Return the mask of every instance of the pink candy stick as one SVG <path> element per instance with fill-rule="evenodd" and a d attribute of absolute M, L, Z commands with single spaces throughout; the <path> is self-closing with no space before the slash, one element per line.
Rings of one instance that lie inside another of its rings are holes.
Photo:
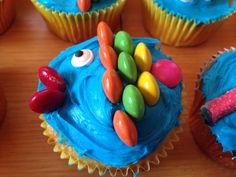
<path fill-rule="evenodd" d="M 203 116 L 206 120 L 209 123 L 213 124 L 215 123 L 226 115 L 236 111 L 236 88 L 233 89 L 227 92 L 223 95 L 208 102 L 204 105 L 202 106 L 201 111 Z"/>

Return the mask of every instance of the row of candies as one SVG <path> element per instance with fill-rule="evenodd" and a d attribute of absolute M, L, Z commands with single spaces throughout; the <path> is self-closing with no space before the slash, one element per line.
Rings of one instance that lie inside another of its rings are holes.
<path fill-rule="evenodd" d="M 142 42 L 138 43 L 136 47 L 134 45 L 132 39 L 128 33 L 124 31 L 120 31 L 114 36 L 111 30 L 107 24 L 100 21 L 97 31 L 100 48 L 99 52 L 101 62 L 106 69 L 106 71 L 103 77 L 102 82 L 104 91 L 108 99 L 114 104 L 118 103 L 122 100 L 126 113 L 119 109 L 114 113 L 113 124 L 114 128 L 117 134 L 122 141 L 129 146 L 133 146 L 137 144 L 137 130 L 131 118 L 136 120 L 140 120 L 143 118 L 145 111 L 145 103 L 150 106 L 156 105 L 160 97 L 160 90 L 156 79 L 159 80 L 169 88 L 173 88 L 181 82 L 182 76 L 180 68 L 172 61 L 165 59 L 160 60 L 152 64 L 152 55 L 147 46 Z M 119 75 L 119 73 L 125 82 L 123 85 Z"/>

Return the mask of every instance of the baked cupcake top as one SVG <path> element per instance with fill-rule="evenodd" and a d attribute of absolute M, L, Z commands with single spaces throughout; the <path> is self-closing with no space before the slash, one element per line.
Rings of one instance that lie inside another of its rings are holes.
<path fill-rule="evenodd" d="M 96 11 L 109 7 L 113 4 L 117 2 L 119 0 L 42 0 L 38 0 L 38 2 L 47 8 L 54 11 L 67 13 L 78 14 L 84 13 L 84 10 L 79 7 L 79 1 L 83 4 L 85 4 L 81 6 L 89 6 L 86 11 L 90 12 L 92 11 Z M 88 1 L 89 3 L 91 5 L 88 5 Z"/>
<path fill-rule="evenodd" d="M 47 122 L 59 135 L 60 139 L 60 143 L 66 144 L 74 148 L 77 153 L 82 157 L 96 160 L 108 166 L 121 167 L 136 163 L 158 148 L 161 143 L 166 137 L 171 130 L 179 125 L 179 117 L 182 111 L 182 103 L 181 99 L 182 85 L 181 81 L 182 77 L 179 67 L 167 56 L 161 52 L 159 48 L 155 48 L 156 44 L 160 44 L 158 40 L 150 38 L 131 38 L 126 32 L 121 31 L 115 35 L 113 48 L 113 35 L 104 22 L 101 22 L 98 27 L 98 36 L 82 43 L 69 48 L 64 51 L 49 64 L 50 68 L 46 67 L 42 67 L 39 71 L 39 75 L 40 79 L 37 93 L 32 98 L 30 104 L 31 109 L 37 112 L 44 112 L 43 116 Z M 118 59 L 114 56 L 119 55 Z"/>
<path fill-rule="evenodd" d="M 230 14 L 235 11 L 236 7 L 236 1 L 233 1 L 232 5 L 230 5 L 229 0 L 153 0 L 155 4 L 156 3 L 163 9 L 167 11 L 171 14 L 177 16 L 179 16 L 186 19 L 190 21 L 196 21 L 194 22 L 198 24 L 201 23 L 210 23 L 210 21 L 214 21 L 219 20 Z"/>
<path fill-rule="evenodd" d="M 235 104 L 233 99 L 235 94 L 236 82 L 235 76 L 236 74 L 236 53 L 235 49 L 224 53 L 217 57 L 214 63 L 208 71 L 204 73 L 202 81 L 203 81 L 202 88 L 203 94 L 207 103 L 211 102 L 215 104 L 208 104 L 208 105 L 212 105 L 212 109 L 218 110 L 217 113 L 224 112 L 225 110 L 229 110 L 230 105 Z M 235 152 L 236 150 L 236 111 L 228 111 L 225 115 L 219 118 L 214 124 L 210 124 L 209 126 L 212 132 L 216 137 L 217 141 L 222 145 L 224 151 Z M 214 105 L 219 105 L 214 107 Z"/>

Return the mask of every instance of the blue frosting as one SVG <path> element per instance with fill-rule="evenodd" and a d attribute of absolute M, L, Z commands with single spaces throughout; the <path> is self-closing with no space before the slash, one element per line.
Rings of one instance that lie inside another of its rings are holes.
<path fill-rule="evenodd" d="M 203 79 L 203 94 L 207 102 L 224 94 L 226 92 L 236 87 L 236 53 L 235 51 L 231 51 L 226 53 L 225 53 L 218 57 L 215 63 L 208 72 L 205 73 Z M 212 132 L 216 137 L 218 142 L 222 144 L 224 152 L 225 151 L 236 151 L 236 112 L 234 112 L 224 117 L 218 121 L 215 125 L 211 126 L 210 127 Z"/>
<path fill-rule="evenodd" d="M 109 102 L 104 93 L 102 85 L 102 78 L 105 70 L 99 59 L 99 46 L 97 36 L 87 41 L 69 48 L 63 52 L 51 62 L 49 66 L 56 69 L 64 78 L 66 82 L 66 101 L 62 107 L 52 112 L 43 114 L 46 120 L 56 131 L 60 135 L 61 143 L 67 143 L 75 149 L 81 157 L 95 159 L 103 163 L 108 166 L 123 167 L 135 163 L 149 154 L 157 148 L 171 130 L 175 127 L 179 125 L 178 118 L 182 111 L 182 103 L 181 98 L 182 84 L 177 85 L 174 89 L 170 89 L 158 81 L 161 93 L 160 100 L 155 106 L 151 107 L 147 106 L 143 120 L 135 123 L 138 131 L 138 143 L 135 147 L 130 147 L 124 144 L 119 138 L 114 130 L 112 121 L 114 110 L 123 109 L 123 104 L 114 105 Z M 88 49 L 92 50 L 95 57 L 93 62 L 87 66 L 76 68 L 71 65 L 71 60 L 73 55 L 77 50 Z M 135 45 L 139 42 L 143 42 L 147 45 L 151 52 L 153 57 L 153 62 L 163 58 L 171 59 L 160 52 L 160 50 L 155 48 L 155 44 L 159 43 L 159 40 L 148 38 L 134 38 L 133 41 Z M 39 90 L 45 89 L 43 85 L 39 80 Z"/>
<path fill-rule="evenodd" d="M 84 13 L 79 9 L 77 4 L 78 0 L 38 0 L 39 3 L 49 9 L 55 11 L 63 12 L 68 13 L 74 13 L 72 14 L 80 13 Z M 94 11 L 100 10 L 108 7 L 117 2 L 119 0 L 99 0 L 99 2 L 92 2 L 92 6 L 89 10 L 89 12 Z"/>
<path fill-rule="evenodd" d="M 183 2 L 180 0 L 153 0 L 156 4 L 173 15 L 180 16 L 180 17 L 188 19 L 190 21 L 195 21 L 197 24 L 202 23 L 207 23 L 207 25 L 210 21 L 214 21 L 219 20 L 228 15 L 234 12 L 236 8 L 236 1 L 234 1 L 232 7 L 229 7 L 229 5 L 228 0 L 213 0 L 209 1 L 203 0 L 193 0 L 193 2 Z"/>

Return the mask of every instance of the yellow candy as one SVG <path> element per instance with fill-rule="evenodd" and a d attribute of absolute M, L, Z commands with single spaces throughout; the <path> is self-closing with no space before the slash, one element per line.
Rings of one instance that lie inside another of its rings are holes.
<path fill-rule="evenodd" d="M 146 71 L 140 74 L 137 84 L 137 85 L 144 98 L 144 99 L 147 104 L 152 106 L 152 105 L 156 104 L 159 99 L 160 95 L 160 92 L 158 84 L 155 79 L 153 75 L 149 72 Z"/>
<path fill-rule="evenodd" d="M 146 71 L 150 71 L 152 63 L 152 56 L 149 50 L 146 45 L 142 42 L 140 42 L 137 46 L 135 50 L 134 57 L 135 62 L 138 68 L 141 72 Z"/>

